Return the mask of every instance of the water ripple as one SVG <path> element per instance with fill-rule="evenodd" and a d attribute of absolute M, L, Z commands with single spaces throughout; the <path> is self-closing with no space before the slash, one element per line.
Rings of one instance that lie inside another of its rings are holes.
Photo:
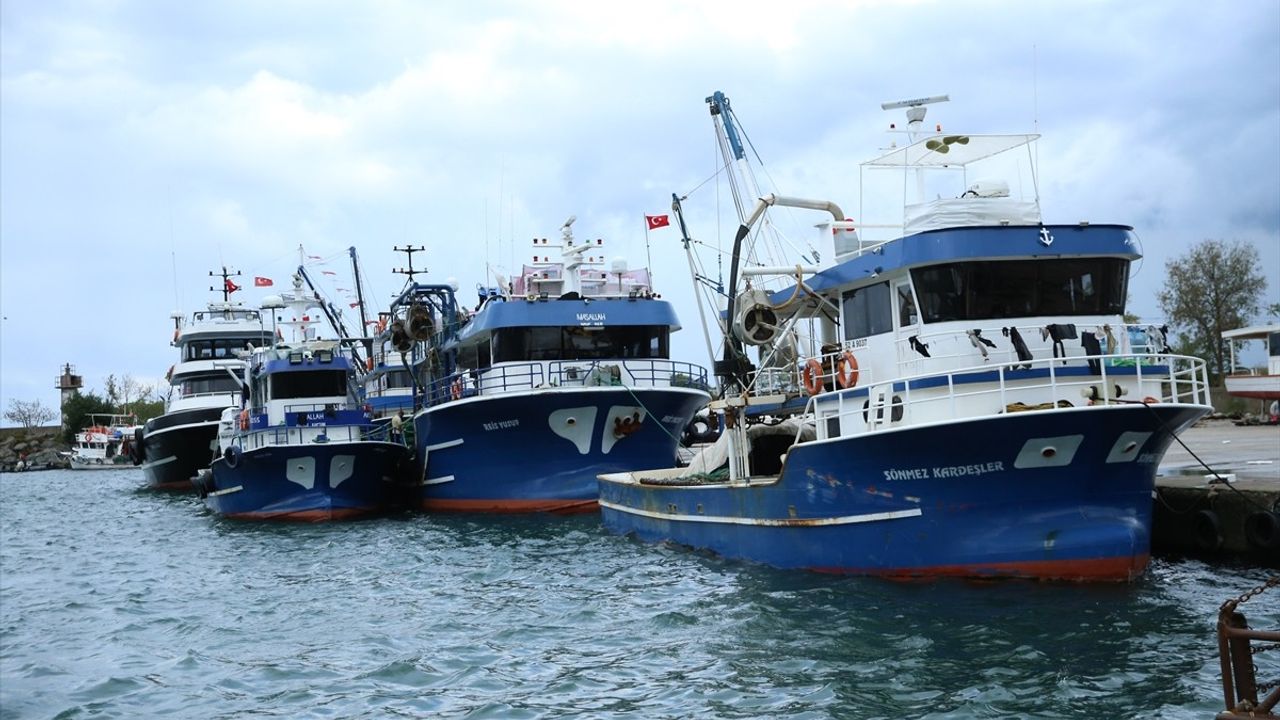
<path fill-rule="evenodd" d="M 753 718 L 1046 717 L 1205 717 L 1219 709 L 1214 620 L 1221 601 L 1261 582 L 1265 570 L 1157 560 L 1146 577 L 1129 586 L 946 582 L 900 583 L 784 572 L 606 534 L 595 518 L 493 518 L 402 515 L 368 522 L 307 526 L 236 523 L 209 516 L 193 499 L 140 493 L 135 471 L 53 472 L 0 476 L 0 714 L 7 718 L 261 717 L 408 718 L 690 717 Z M 1275 601 L 1249 608 L 1255 625 L 1280 625 Z"/>

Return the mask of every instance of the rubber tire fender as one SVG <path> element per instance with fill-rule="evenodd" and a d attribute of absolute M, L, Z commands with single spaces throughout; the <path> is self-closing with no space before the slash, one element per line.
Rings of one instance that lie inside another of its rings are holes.
<path fill-rule="evenodd" d="M 1260 550 L 1275 550 L 1280 549 L 1280 514 L 1273 511 L 1257 511 L 1248 515 L 1245 520 L 1245 534 L 1250 546 Z"/>
<path fill-rule="evenodd" d="M 143 428 L 139 428 L 135 430 L 133 442 L 130 448 L 130 458 L 135 466 L 142 464 L 146 457 L 144 438 L 145 437 Z"/>
<path fill-rule="evenodd" d="M 1221 547 L 1223 540 L 1221 529 L 1221 521 L 1213 510 L 1204 509 L 1199 511 L 1195 514 L 1193 523 L 1195 546 L 1202 551 L 1216 551 Z"/>

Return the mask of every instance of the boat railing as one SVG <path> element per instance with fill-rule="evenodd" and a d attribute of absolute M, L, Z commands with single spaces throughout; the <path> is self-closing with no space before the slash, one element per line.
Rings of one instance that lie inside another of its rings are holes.
<path fill-rule="evenodd" d="M 796 367 L 764 367 L 752 373 L 751 391 L 757 395 L 780 394 L 793 394 L 805 392 L 804 383 L 807 372 L 805 368 L 807 358 Z M 827 392 L 839 388 L 837 380 L 842 352 L 819 356 L 814 359 L 821 368 L 815 378 Z M 874 383 L 874 371 L 870 368 L 858 369 L 859 386 Z"/>
<path fill-rule="evenodd" d="M 984 362 L 1019 363 L 1017 344 L 1021 342 L 1024 350 L 1033 356 L 1051 355 L 1060 359 L 1079 360 L 1090 354 L 1084 348 L 1084 334 L 1091 334 L 1098 343 L 1100 354 L 1107 356 L 1139 355 L 1148 357 L 1158 355 L 1166 348 L 1167 340 L 1157 326 L 1150 324 L 1071 323 L 1022 325 L 1005 325 L 977 326 L 970 328 L 915 333 L 893 340 L 899 374 L 905 374 L 946 371 L 958 363 L 967 365 L 980 356 Z"/>
<path fill-rule="evenodd" d="M 241 398 L 241 391 L 225 391 L 219 391 L 187 394 L 183 395 L 173 393 L 169 398 L 167 412 L 184 409 L 239 405 Z"/>
<path fill-rule="evenodd" d="M 241 447 L 246 450 L 278 445 L 321 444 L 333 442 L 352 442 L 376 440 L 399 442 L 391 437 L 389 423 L 375 423 L 295 426 L 280 425 L 246 431 L 240 434 Z"/>
<path fill-rule="evenodd" d="M 570 360 L 502 364 L 474 371 L 463 371 L 432 382 L 424 389 L 428 405 L 479 395 L 494 395 L 548 388 L 603 387 L 613 386 L 639 388 L 664 387 L 684 387 L 709 390 L 708 371 L 703 367 L 690 363 L 660 358 L 646 359 Z"/>
<path fill-rule="evenodd" d="M 639 387 L 658 387 L 662 386 L 687 387 L 703 390 L 709 390 L 708 373 L 707 369 L 695 364 L 665 359 L 631 359 L 622 361 L 622 366 L 631 379 L 631 385 Z"/>
<path fill-rule="evenodd" d="M 385 421 L 375 421 L 372 416 L 372 407 L 365 405 L 355 405 L 349 403 L 298 403 L 285 406 L 284 411 L 287 419 L 280 424 L 243 430 L 239 433 L 243 447 L 249 449 L 271 445 L 278 445 L 375 440 L 400 442 L 404 439 L 392 437 L 389 423 Z M 259 417 L 267 412 L 264 407 L 250 409 L 251 416 Z M 323 415 L 322 419 L 313 418 L 317 415 Z"/>
<path fill-rule="evenodd" d="M 1202 358 L 1178 355 L 1130 354 L 1126 355 L 1091 355 L 1071 359 L 1097 363 L 1097 374 L 1065 373 L 1059 358 L 971 366 L 944 373 L 923 373 L 878 383 L 861 383 L 848 389 L 821 392 L 809 398 L 803 414 L 814 418 L 821 405 L 823 420 L 861 416 L 869 433 L 929 419 L 971 417 L 1012 412 L 1052 410 L 1082 403 L 1093 404 L 1166 403 L 1210 404 L 1207 364 Z M 1141 397 L 1125 396 L 1131 386 Z M 1120 366 L 1103 361 L 1125 361 Z M 856 391 L 865 387 L 866 395 Z"/>
<path fill-rule="evenodd" d="M 286 404 L 283 409 L 286 414 L 295 413 L 301 414 L 306 413 L 334 413 L 345 410 L 360 410 L 361 406 L 348 402 L 344 403 L 302 403 Z M 265 412 L 264 408 L 261 412 Z"/>

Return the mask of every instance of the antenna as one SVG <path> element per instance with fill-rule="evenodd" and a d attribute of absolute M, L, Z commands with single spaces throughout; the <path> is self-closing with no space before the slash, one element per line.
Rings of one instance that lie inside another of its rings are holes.
<path fill-rule="evenodd" d="M 394 251 L 406 253 L 407 257 L 408 268 L 396 268 L 391 271 L 395 273 L 407 275 L 410 283 L 414 282 L 414 274 L 428 272 L 425 268 L 416 271 L 413 266 L 413 253 L 425 251 L 425 246 L 417 246 L 407 245 L 405 246 L 393 246 Z"/>
<path fill-rule="evenodd" d="M 235 284 L 230 278 L 242 275 L 240 271 L 229 272 L 225 265 L 222 266 L 220 274 L 209 271 L 209 277 L 222 277 L 223 283 L 221 288 L 209 287 L 210 292 L 222 292 L 224 297 L 224 302 L 229 302 L 230 295 L 234 292 L 240 290 L 240 286 Z"/>
<path fill-rule="evenodd" d="M 888 110 L 915 107 L 941 102 L 945 102 L 949 101 L 949 95 L 940 95 L 921 98 L 903 100 L 899 101 L 882 103 L 881 106 L 883 110 Z"/>

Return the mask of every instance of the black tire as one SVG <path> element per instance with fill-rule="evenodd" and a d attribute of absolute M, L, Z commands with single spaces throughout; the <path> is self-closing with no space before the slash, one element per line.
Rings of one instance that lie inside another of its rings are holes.
<path fill-rule="evenodd" d="M 1259 511 L 1247 516 L 1245 522 L 1245 535 L 1251 546 L 1259 550 L 1275 550 L 1280 549 L 1280 515 L 1275 512 Z"/>
<path fill-rule="evenodd" d="M 1199 510 L 1194 517 L 1194 535 L 1196 546 L 1202 551 L 1216 551 L 1221 547 L 1222 543 L 1221 523 L 1217 515 L 1211 510 Z"/>
<path fill-rule="evenodd" d="M 144 441 L 144 431 L 142 427 L 135 430 L 133 442 L 131 445 L 129 455 L 132 462 L 135 466 L 142 464 L 146 457 Z"/>
<path fill-rule="evenodd" d="M 192 482 L 200 499 L 205 499 L 213 487 L 212 472 L 208 469 L 202 469 L 192 478 Z"/>
<path fill-rule="evenodd" d="M 229 468 L 236 468 L 238 464 L 241 454 L 240 447 L 232 445 L 226 449 L 223 454 L 224 459 Z"/>

